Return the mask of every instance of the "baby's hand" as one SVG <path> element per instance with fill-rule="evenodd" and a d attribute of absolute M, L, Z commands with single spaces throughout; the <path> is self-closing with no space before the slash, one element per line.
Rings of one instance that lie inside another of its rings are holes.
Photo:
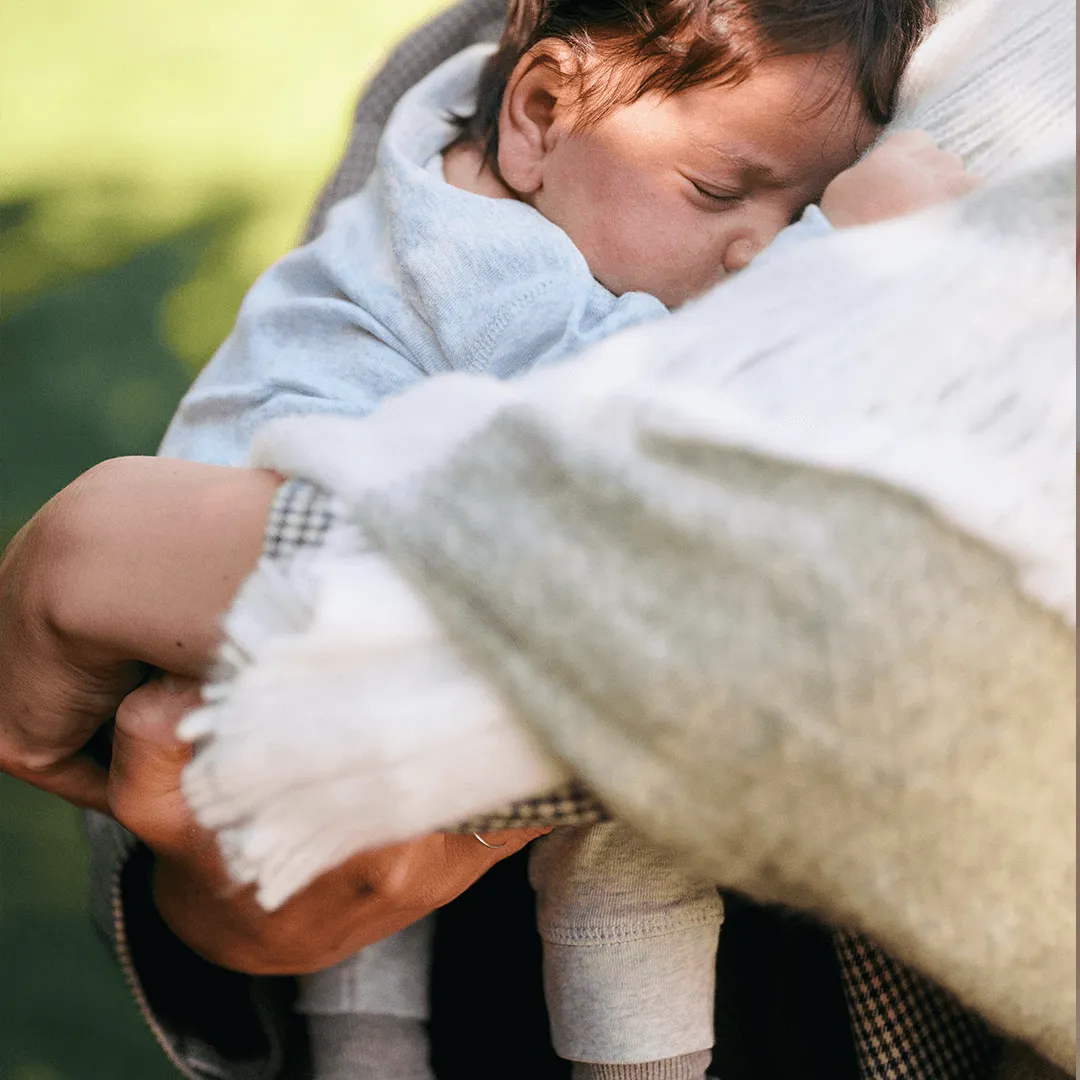
<path fill-rule="evenodd" d="M 978 185 L 978 179 L 966 170 L 959 155 L 941 150 L 924 130 L 911 130 L 894 135 L 876 147 L 860 162 L 836 176 L 826 188 L 819 207 L 834 227 L 841 228 L 866 224 L 911 213 L 965 194 Z"/>

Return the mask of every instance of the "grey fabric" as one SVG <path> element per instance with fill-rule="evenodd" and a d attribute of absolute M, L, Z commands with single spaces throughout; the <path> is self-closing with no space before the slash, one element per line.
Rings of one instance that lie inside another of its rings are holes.
<path fill-rule="evenodd" d="M 529 878 L 537 896 L 537 922 L 543 944 L 545 989 L 554 1048 L 560 1057 L 577 1062 L 652 1062 L 700 1051 L 713 1045 L 716 957 L 723 907 L 715 885 L 687 874 L 679 861 L 614 821 L 587 827 L 557 829 L 531 845 Z"/>
<path fill-rule="evenodd" d="M 342 1014 L 388 1016 L 426 1021 L 430 1016 L 429 991 L 431 972 L 431 947 L 435 916 L 430 915 L 377 942 L 330 968 L 301 977 L 297 1010 L 308 1015 Z"/>
<path fill-rule="evenodd" d="M 572 1073 L 572 1080 L 703 1080 L 711 1059 L 711 1051 L 702 1051 L 647 1063 L 633 1064 L 598 1064 L 576 1063 Z"/>
<path fill-rule="evenodd" d="M 370 518 L 437 611 L 547 740 L 594 782 L 606 806 L 685 853 L 699 870 L 761 899 L 800 904 L 839 922 L 863 924 L 999 1020 L 1038 1036 L 1053 1016 L 1053 1046 L 1061 1050 L 1061 963 L 1043 950 L 1070 934 L 1056 898 L 1053 933 L 1041 890 L 1015 889 L 1015 874 L 1046 880 L 1058 861 L 1040 864 L 1030 814 L 1041 815 L 1043 833 L 1059 827 L 1060 770 L 1071 760 L 1059 722 L 1072 705 L 1073 638 L 1014 592 L 1004 564 L 907 503 L 874 486 L 698 448 L 649 465 L 638 489 L 606 503 L 603 526 L 571 486 L 561 449 L 538 432 L 503 424 L 474 446 L 486 469 L 448 469 L 412 506 Z M 882 741 L 864 766 L 809 743 L 797 752 L 801 731 L 849 731 L 862 746 L 871 717 L 876 738 L 899 744 L 925 730 L 927 751 L 1010 784 L 1006 757 L 972 737 L 981 724 L 1009 723 L 1053 737 L 1064 757 L 1028 763 L 1045 780 L 1038 799 L 998 817 L 966 797 L 963 773 L 954 792 L 931 761 L 907 783 L 892 769 Z M 966 912 L 990 906 L 1025 934 L 1012 940 L 1011 958 L 971 932 Z M 559 487 L 557 521 L 534 502 L 554 481 Z M 710 477 L 708 489 L 695 483 L 677 507 L 678 473 Z M 875 883 L 883 875 L 912 885 L 881 895 Z M 557 529 L 563 557 L 552 563 L 544 539 Z M 645 547 L 624 540 L 642 529 L 664 538 Z M 597 611 L 625 612 L 602 633 Z M 534 573 L 539 589 L 524 602 L 521 583 Z M 882 770 L 879 783 L 865 783 L 862 769 Z M 751 616 L 760 632 L 753 641 L 743 631 Z M 906 897 L 935 896 L 933 909 Z M 489 524 L 496 515 L 507 552 Z M 439 506 L 439 522 L 417 508 Z M 977 853 L 989 851 L 1000 859 L 987 865 Z M 627 472 L 606 473 L 623 487 Z M 479 571 L 466 579 L 463 559 Z M 645 658 L 664 656 L 660 670 Z"/>
<path fill-rule="evenodd" d="M 402 1017 L 368 1014 L 327 1014 L 309 1016 L 313 1051 L 314 1080 L 435 1080 L 429 1061 L 426 1024 L 422 1021 Z"/>

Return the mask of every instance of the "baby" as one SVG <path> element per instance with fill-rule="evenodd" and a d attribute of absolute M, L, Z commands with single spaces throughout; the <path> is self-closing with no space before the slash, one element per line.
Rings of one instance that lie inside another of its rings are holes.
<path fill-rule="evenodd" d="M 182 402 L 160 453 L 224 464 L 242 464 L 254 431 L 270 418 L 316 412 L 361 416 L 428 375 L 460 370 L 504 378 L 571 357 L 589 344 L 676 307 L 748 265 L 761 251 L 931 205 L 972 186 L 960 163 L 917 132 L 895 137 L 854 165 L 891 113 L 896 83 L 928 17 L 926 0 L 514 0 L 498 47 L 477 46 L 451 59 L 403 97 L 382 136 L 377 167 L 363 191 L 334 207 L 323 235 L 268 270 L 244 300 L 235 329 Z M 615 824 L 558 830 L 534 843 L 530 874 L 537 892 L 552 1040 L 578 1079 L 701 1080 L 712 1056 L 715 955 L 722 911 L 715 887 L 687 878 L 673 863 Z M 303 982 L 299 1008 L 309 1015 L 318 1080 L 430 1079 L 425 1033 L 428 950 L 428 919 Z"/>

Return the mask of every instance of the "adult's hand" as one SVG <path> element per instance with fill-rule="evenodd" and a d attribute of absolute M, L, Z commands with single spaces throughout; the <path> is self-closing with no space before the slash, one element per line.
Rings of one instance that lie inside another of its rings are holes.
<path fill-rule="evenodd" d="M 220 966 L 253 974 L 299 974 L 325 968 L 415 921 L 459 895 L 493 865 L 548 829 L 488 833 L 484 838 L 503 847 L 485 848 L 472 836 L 437 834 L 354 857 L 320 878 L 273 913 L 264 912 L 255 901 L 253 888 L 239 889 L 228 880 L 214 838 L 196 825 L 180 792 L 180 772 L 190 756 L 190 747 L 175 738 L 175 727 L 184 713 L 199 702 L 197 683 L 167 675 L 132 692 L 118 709 L 108 790 L 109 806 L 114 817 L 147 844 L 155 854 L 154 893 L 159 912 L 177 936 L 202 956 Z"/>
<path fill-rule="evenodd" d="M 99 464 L 56 495 L 15 537 L 0 563 L 0 770 L 80 805 L 107 811 L 105 771 L 78 752 L 143 676 L 147 664 L 198 678 L 206 669 L 220 637 L 219 618 L 258 559 L 269 505 L 281 478 L 272 473 L 152 458 L 121 458 Z"/>

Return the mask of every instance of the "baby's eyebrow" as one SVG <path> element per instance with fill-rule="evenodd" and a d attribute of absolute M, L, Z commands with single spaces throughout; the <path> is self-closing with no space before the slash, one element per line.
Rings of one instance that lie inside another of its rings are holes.
<path fill-rule="evenodd" d="M 743 177 L 770 186 L 784 186 L 792 182 L 792 178 L 782 171 L 763 161 L 728 147 L 704 144 L 703 148 L 726 163 L 736 168 Z"/>

